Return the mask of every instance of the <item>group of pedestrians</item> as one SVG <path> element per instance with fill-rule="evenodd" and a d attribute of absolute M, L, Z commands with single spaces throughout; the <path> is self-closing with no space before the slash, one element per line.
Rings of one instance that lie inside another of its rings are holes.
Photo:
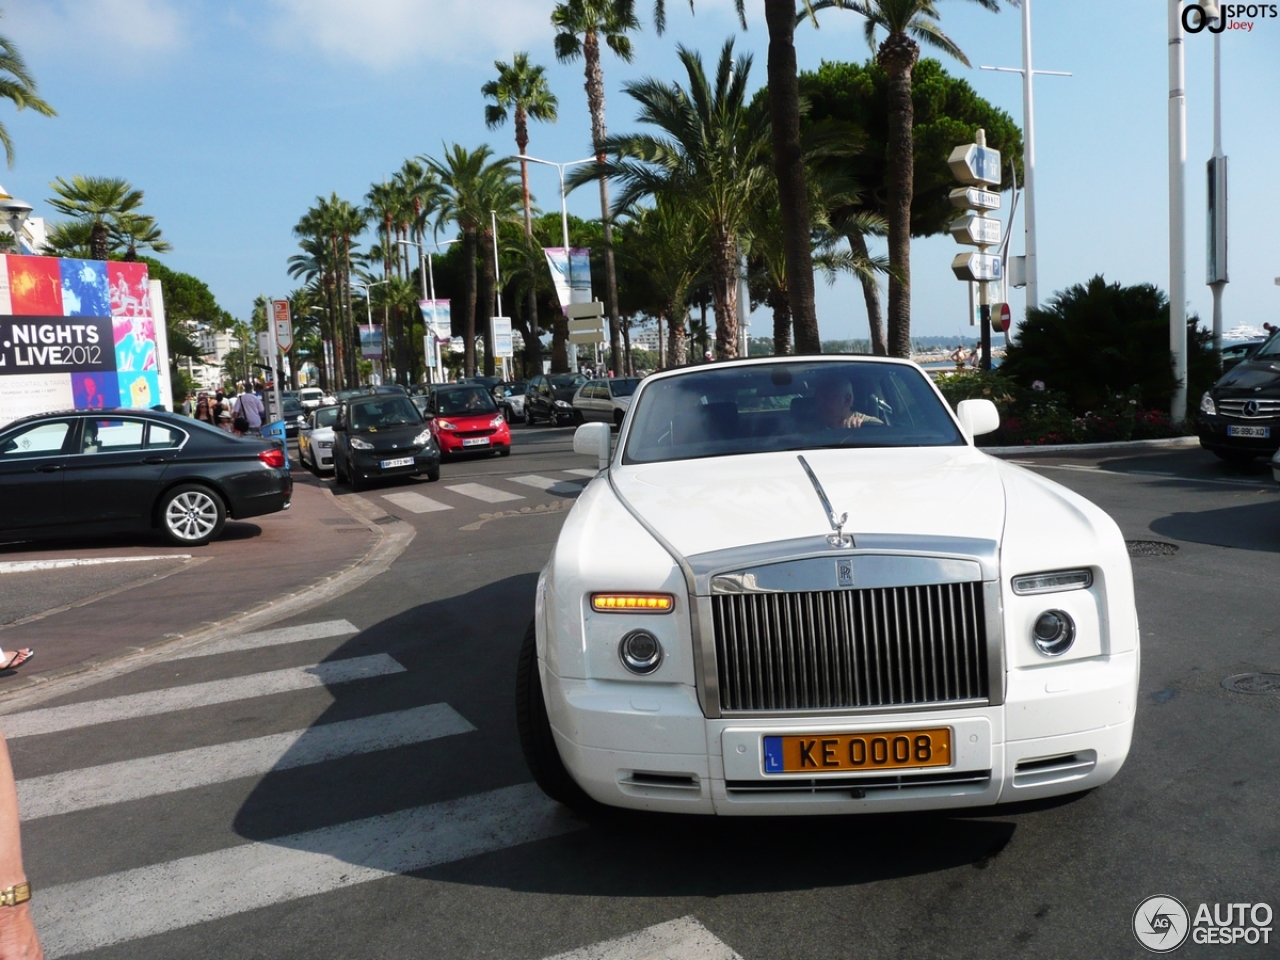
<path fill-rule="evenodd" d="M 193 418 L 225 431 L 239 435 L 260 436 L 265 413 L 263 402 L 253 391 L 246 390 L 237 395 L 228 395 L 220 390 L 211 395 L 203 390 L 198 394 L 192 414 Z"/>

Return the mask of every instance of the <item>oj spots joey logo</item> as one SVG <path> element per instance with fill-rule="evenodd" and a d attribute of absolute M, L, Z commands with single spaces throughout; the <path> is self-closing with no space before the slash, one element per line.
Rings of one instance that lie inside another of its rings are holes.
<path fill-rule="evenodd" d="M 1182 24 L 1186 32 L 1194 34 L 1207 29 L 1210 33 L 1217 34 L 1227 31 L 1251 32 L 1259 19 L 1275 19 L 1280 16 L 1280 5 L 1268 3 L 1250 3 L 1248 4 L 1220 4 L 1219 9 L 1220 15 L 1216 18 L 1210 16 L 1202 5 L 1190 4 L 1184 8 L 1182 14 Z"/>
<path fill-rule="evenodd" d="M 1174 897 L 1163 895 L 1149 897 L 1140 903 L 1134 913 L 1132 923 L 1133 931 L 1139 943 L 1145 948 L 1156 953 L 1169 953 L 1180 947 L 1187 940 L 1190 924 L 1190 917 L 1184 905 Z"/>

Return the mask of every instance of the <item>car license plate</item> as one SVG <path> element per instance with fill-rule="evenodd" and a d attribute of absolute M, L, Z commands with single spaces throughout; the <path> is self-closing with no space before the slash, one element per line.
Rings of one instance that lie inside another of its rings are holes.
<path fill-rule="evenodd" d="M 414 457 L 407 457 L 381 461 L 381 467 L 385 469 L 406 466 L 410 466 L 414 464 Z"/>
<path fill-rule="evenodd" d="M 479 437 L 477 438 L 464 438 L 462 444 L 464 447 L 490 445 L 490 437 Z"/>
<path fill-rule="evenodd" d="M 1238 426 L 1230 425 L 1227 429 L 1228 436 L 1252 438 L 1269 438 L 1270 434 L 1270 427 Z"/>
<path fill-rule="evenodd" d="M 770 736 L 763 737 L 764 769 L 767 774 L 784 773 L 809 773 L 876 770 L 944 766 L 952 763 L 951 728 L 937 728 L 887 731 L 872 733 Z"/>

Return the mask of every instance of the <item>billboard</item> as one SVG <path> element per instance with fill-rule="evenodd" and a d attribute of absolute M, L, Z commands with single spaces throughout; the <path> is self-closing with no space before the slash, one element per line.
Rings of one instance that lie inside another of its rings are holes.
<path fill-rule="evenodd" d="M 165 402 L 161 391 L 163 335 L 158 339 L 146 264 L 66 259 L 40 256 L 0 255 L 0 424 L 28 415 L 62 409 L 98 409 L 117 406 L 148 408 Z"/>

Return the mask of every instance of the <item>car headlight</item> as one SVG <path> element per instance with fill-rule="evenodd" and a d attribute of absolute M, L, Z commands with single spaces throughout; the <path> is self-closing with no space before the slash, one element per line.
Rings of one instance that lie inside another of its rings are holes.
<path fill-rule="evenodd" d="M 567 409 L 571 407 L 571 404 L 562 400 L 555 400 L 553 404 L 557 407 Z"/>
<path fill-rule="evenodd" d="M 1209 392 L 1205 392 L 1202 397 L 1200 404 L 1200 412 L 1210 415 L 1217 415 L 1216 405 Z"/>
<path fill-rule="evenodd" d="M 415 437 L 413 442 L 417 445 L 428 445 L 432 439 L 432 435 L 429 429 L 425 429 Z"/>
<path fill-rule="evenodd" d="M 447 420 L 437 418 L 435 422 L 437 428 L 440 429 L 453 431 L 457 429 L 456 425 Z"/>
<path fill-rule="evenodd" d="M 351 448 L 359 450 L 371 450 L 375 449 L 373 444 L 358 437 L 351 437 L 350 440 Z"/>
<path fill-rule="evenodd" d="M 495 428 L 495 429 L 501 427 L 505 422 L 505 418 L 500 414 L 490 420 L 490 427 Z"/>
<path fill-rule="evenodd" d="M 1032 641 L 1039 652 L 1046 656 L 1054 657 L 1062 655 L 1070 648 L 1075 638 L 1076 630 L 1074 621 L 1069 614 L 1062 610 L 1047 610 L 1036 619 L 1032 631 Z"/>
<path fill-rule="evenodd" d="M 631 672 L 641 676 L 650 674 L 657 670 L 663 660 L 663 650 L 658 638 L 648 631 L 641 629 L 628 632 L 619 643 L 618 652 L 623 665 Z"/>
<path fill-rule="evenodd" d="M 1091 569 L 1083 569 L 1054 571 L 1013 577 L 1012 588 L 1014 593 L 1021 596 L 1084 589 L 1090 588 L 1093 582 L 1093 575 Z"/>
<path fill-rule="evenodd" d="M 330 450 L 333 446 L 332 442 L 321 441 L 317 441 L 315 445 L 317 449 L 322 450 Z"/>

